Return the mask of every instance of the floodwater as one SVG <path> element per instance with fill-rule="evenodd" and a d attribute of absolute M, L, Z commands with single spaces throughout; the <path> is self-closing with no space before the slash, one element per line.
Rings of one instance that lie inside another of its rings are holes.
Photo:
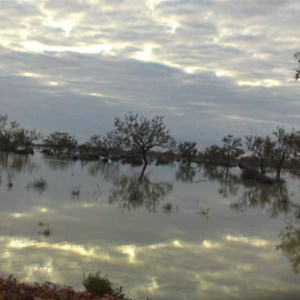
<path fill-rule="evenodd" d="M 240 180 L 240 170 L 234 169 L 227 174 L 223 168 L 197 166 L 185 167 L 177 163 L 166 166 L 149 165 L 142 177 L 141 168 L 114 162 L 107 163 L 71 161 L 45 158 L 39 152 L 33 156 L 8 155 L 1 153 L 0 158 L 1 178 L 0 185 L 0 261 L 1 265 L 0 276 L 7 277 L 12 273 L 17 279 L 28 282 L 41 282 L 48 281 L 61 283 L 82 290 L 82 274 L 101 270 L 117 287 L 122 286 L 126 294 L 134 299 L 143 299 L 150 296 L 153 300 L 190 299 L 300 299 L 300 216 L 299 177 L 283 171 L 284 185 L 267 185 Z M 42 177 L 47 184 L 44 188 L 35 187 L 32 183 Z"/>

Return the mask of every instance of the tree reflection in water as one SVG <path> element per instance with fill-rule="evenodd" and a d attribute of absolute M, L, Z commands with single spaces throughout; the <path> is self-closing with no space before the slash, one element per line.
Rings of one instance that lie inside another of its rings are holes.
<path fill-rule="evenodd" d="M 195 167 L 191 166 L 191 164 L 188 164 L 180 163 L 175 174 L 176 181 L 180 181 L 186 183 L 192 183 L 196 174 L 196 170 Z"/>
<path fill-rule="evenodd" d="M 286 226 L 281 231 L 279 235 L 281 242 L 277 245 L 276 249 L 281 251 L 288 259 L 292 269 L 295 273 L 299 273 L 300 269 L 300 205 L 297 201 L 296 203 L 294 194 L 289 192 L 287 184 L 283 183 L 265 184 L 241 179 L 235 176 L 227 175 L 221 171 L 218 172 L 214 169 L 210 169 L 210 173 L 206 173 L 207 177 L 211 180 L 218 178 L 221 185 L 218 192 L 224 196 L 236 196 L 238 189 L 235 185 L 243 186 L 242 193 L 237 199 L 232 201 L 230 205 L 231 208 L 238 211 L 243 211 L 248 208 L 253 209 L 264 209 L 272 219 L 281 215 L 285 218 Z"/>
<path fill-rule="evenodd" d="M 230 172 L 228 168 L 224 167 L 207 165 L 204 165 L 203 170 L 203 176 L 206 178 L 210 181 L 217 181 L 220 183 L 220 187 L 218 189 L 219 194 L 223 196 L 225 198 L 236 195 L 238 193 L 241 180 L 239 176 Z"/>
<path fill-rule="evenodd" d="M 172 183 L 166 182 L 152 182 L 149 177 L 150 176 L 145 175 L 145 166 L 140 174 L 134 174 L 130 176 L 126 175 L 122 175 L 113 181 L 113 187 L 110 192 L 109 199 L 109 204 L 119 203 L 119 207 L 124 211 L 125 209 L 129 211 L 132 209 L 136 209 L 142 206 L 144 206 L 148 211 L 152 212 L 156 212 L 156 205 L 171 191 L 173 187 Z"/>
<path fill-rule="evenodd" d="M 109 182 L 114 180 L 118 177 L 119 173 L 119 169 L 120 163 L 118 162 L 112 161 L 106 162 L 100 161 L 96 161 L 98 162 L 91 162 L 88 166 L 88 174 L 92 176 L 97 176 L 99 172 L 102 175 L 105 180 Z"/>
<path fill-rule="evenodd" d="M 65 170 L 69 168 L 71 169 L 76 162 L 76 161 L 69 159 L 48 158 L 47 159 L 44 155 L 44 162 L 48 165 L 51 170 L 57 171 L 61 171 Z"/>
<path fill-rule="evenodd" d="M 25 172 L 30 174 L 34 171 L 38 169 L 38 165 L 32 160 L 31 156 L 27 155 L 20 155 L 12 153 L 6 152 L 0 152 L 0 186 L 2 183 L 2 176 L 7 178 L 6 179 L 7 185 L 7 190 L 11 190 L 13 187 L 13 182 L 16 177 L 19 173 Z"/>
<path fill-rule="evenodd" d="M 31 174 L 34 171 L 38 169 L 38 165 L 32 160 L 31 156 L 27 155 L 23 155 L 5 152 L 0 152 L 0 168 L 1 170 L 5 170 L 11 174 L 15 174 L 23 172 L 27 172 Z"/>
<path fill-rule="evenodd" d="M 266 209 L 267 213 L 270 217 L 276 217 L 280 214 L 283 214 L 285 216 L 289 216 L 294 214 L 296 209 L 300 206 L 293 201 L 293 194 L 290 194 L 288 191 L 287 185 L 283 183 L 266 184 L 249 182 L 243 182 L 244 187 L 244 191 L 242 195 L 236 200 L 231 203 L 230 207 L 233 209 L 240 210 L 248 208 L 253 208 Z"/>
<path fill-rule="evenodd" d="M 276 247 L 277 249 L 282 251 L 284 255 L 288 258 L 289 261 L 293 271 L 297 274 L 300 270 L 300 228 L 295 226 L 292 222 L 288 222 L 284 229 L 280 232 L 279 236 L 281 240 L 281 243 Z"/>

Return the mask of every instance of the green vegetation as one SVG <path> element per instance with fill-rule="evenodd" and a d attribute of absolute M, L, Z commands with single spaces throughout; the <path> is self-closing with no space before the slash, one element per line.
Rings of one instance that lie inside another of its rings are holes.
<path fill-rule="evenodd" d="M 116 288 L 114 288 L 112 283 L 107 277 L 107 275 L 103 276 L 101 276 L 101 272 L 99 271 L 94 272 L 96 273 L 83 274 L 83 279 L 82 283 L 88 293 L 89 292 L 95 296 L 103 296 L 107 294 L 115 297 L 120 300 L 129 300 L 131 299 L 127 298 L 123 292 L 122 287 Z"/>

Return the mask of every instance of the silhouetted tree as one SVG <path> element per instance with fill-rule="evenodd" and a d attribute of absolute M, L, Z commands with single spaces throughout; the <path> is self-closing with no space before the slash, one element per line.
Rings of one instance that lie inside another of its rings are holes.
<path fill-rule="evenodd" d="M 175 142 L 173 138 L 169 135 L 169 131 L 167 130 L 163 120 L 165 118 L 162 116 L 156 116 L 151 119 L 147 119 L 146 117 L 140 116 L 137 114 L 132 114 L 131 112 L 127 115 L 125 115 L 124 120 L 119 119 L 121 118 L 116 117 L 114 123 L 116 130 L 115 129 L 116 136 L 120 142 L 120 144 L 124 149 L 131 150 L 139 150 L 143 158 L 144 164 L 147 165 L 148 163 L 147 155 L 150 149 L 157 148 L 171 148 L 175 146 Z"/>
<path fill-rule="evenodd" d="M 34 141 L 40 140 L 42 138 L 42 134 L 35 129 L 28 130 L 23 128 L 17 133 L 17 137 L 18 145 L 26 146 L 24 147 L 27 149 L 28 149 L 33 145 Z"/>
<path fill-rule="evenodd" d="M 197 150 L 196 147 L 197 143 L 196 142 L 184 141 L 186 142 L 179 143 L 177 146 L 177 152 L 183 162 L 190 163 L 195 155 L 197 154 Z"/>
<path fill-rule="evenodd" d="M 272 153 L 273 159 L 275 163 L 276 167 L 276 179 L 280 181 L 280 178 L 281 170 L 285 161 L 289 159 L 289 158 L 295 151 L 294 143 L 295 137 L 294 133 L 286 133 L 285 129 L 282 127 L 277 127 L 273 134 L 275 138 L 274 141 L 274 147 Z"/>
<path fill-rule="evenodd" d="M 266 171 L 266 167 L 265 164 L 268 159 L 272 159 L 272 152 L 274 148 L 275 144 L 275 142 L 271 140 L 270 136 L 263 137 L 256 135 L 249 135 L 245 137 L 246 139 L 246 145 L 249 151 L 251 152 L 252 156 L 258 159 L 260 163 L 260 166 L 261 174 L 265 175 Z"/>
<path fill-rule="evenodd" d="M 222 162 L 224 158 L 224 152 L 222 148 L 220 146 L 216 145 L 212 145 L 210 146 L 205 148 L 203 152 L 203 159 L 204 161 L 209 163 L 218 164 Z"/>
<path fill-rule="evenodd" d="M 111 131 L 106 134 L 106 135 L 102 137 L 99 135 L 94 135 L 90 138 L 89 145 L 90 143 L 92 149 L 97 151 L 101 153 L 106 159 L 108 159 L 112 152 L 117 150 L 120 149 L 121 141 L 120 137 L 118 136 L 116 131 Z"/>
<path fill-rule="evenodd" d="M 0 148 L 3 150 L 14 150 L 17 146 L 17 135 L 21 129 L 19 123 L 15 121 L 8 121 L 8 116 L 6 115 L 0 115 Z"/>
<path fill-rule="evenodd" d="M 45 138 L 44 142 L 45 146 L 51 147 L 55 154 L 58 150 L 62 150 L 67 149 L 68 152 L 75 149 L 77 145 L 77 141 L 75 137 L 70 135 L 69 133 L 63 132 L 59 132 L 55 131 L 57 132 L 52 133 Z"/>
<path fill-rule="evenodd" d="M 222 139 L 223 146 L 222 148 L 224 152 L 224 157 L 226 166 L 229 167 L 235 159 L 236 159 L 245 152 L 244 151 L 242 148 L 242 144 L 241 139 L 240 137 L 235 137 L 232 135 L 228 134 L 227 136 Z"/>

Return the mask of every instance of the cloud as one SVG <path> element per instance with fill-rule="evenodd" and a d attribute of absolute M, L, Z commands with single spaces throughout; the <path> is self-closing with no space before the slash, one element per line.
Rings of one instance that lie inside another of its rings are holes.
<path fill-rule="evenodd" d="M 25 1 L 0 1 L 0 51 L 2 75 L 0 81 L 2 96 L 0 100 L 3 112 L 30 127 L 41 127 L 48 133 L 55 128 L 54 124 L 62 126 L 61 130 L 68 130 L 86 140 L 90 135 L 111 128 L 114 116 L 133 110 L 150 117 L 154 114 L 164 114 L 171 132 L 178 139 L 195 140 L 205 145 L 216 142 L 229 132 L 240 135 L 251 132 L 269 132 L 278 125 L 284 125 L 290 128 L 298 125 L 298 118 L 294 117 L 298 111 L 299 87 L 293 80 L 293 74 L 296 64 L 292 54 L 298 50 L 298 36 L 297 29 L 299 9 L 295 1 L 258 1 L 241 3 L 237 1 L 91 1 L 68 1 L 60 2 L 50 0 L 37 2 Z"/>

